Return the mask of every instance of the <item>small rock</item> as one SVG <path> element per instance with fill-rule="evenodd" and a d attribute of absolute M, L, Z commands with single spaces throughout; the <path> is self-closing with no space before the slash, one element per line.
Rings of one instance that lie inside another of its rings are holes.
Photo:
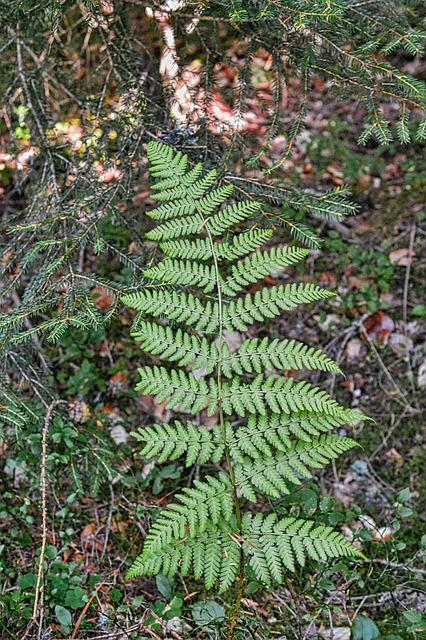
<path fill-rule="evenodd" d="M 127 443 L 129 438 L 129 434 L 126 430 L 121 424 L 118 423 L 110 428 L 110 434 L 113 441 L 118 445 Z"/>
<path fill-rule="evenodd" d="M 341 319 L 340 321 L 340 317 L 336 314 L 328 314 L 324 320 L 323 322 L 319 323 L 319 325 L 322 331 L 327 332 L 331 327 L 340 325 Z"/>
<path fill-rule="evenodd" d="M 418 372 L 418 378 L 417 383 L 420 389 L 421 388 L 426 388 L 426 359 L 420 366 Z"/>
<path fill-rule="evenodd" d="M 333 627 L 335 628 L 326 629 L 321 633 L 321 637 L 327 640 L 350 640 L 351 631 L 349 627 Z"/>
<path fill-rule="evenodd" d="M 15 488 L 18 488 L 27 481 L 28 477 L 25 469 L 17 464 L 12 459 L 5 464 L 3 471 L 9 477 L 13 478 L 13 484 Z"/>
<path fill-rule="evenodd" d="M 392 350 L 395 354 L 402 357 L 407 356 L 409 352 L 413 349 L 413 342 L 411 338 L 400 333 L 393 333 L 389 335 L 388 344 Z"/>
<path fill-rule="evenodd" d="M 357 338 L 353 338 L 349 340 L 346 346 L 346 358 L 347 362 L 352 364 L 357 363 L 364 359 L 366 354 L 366 349 L 363 343 Z"/>

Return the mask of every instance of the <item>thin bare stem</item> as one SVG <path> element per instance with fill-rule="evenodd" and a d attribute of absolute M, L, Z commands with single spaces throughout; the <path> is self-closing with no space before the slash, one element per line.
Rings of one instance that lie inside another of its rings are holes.
<path fill-rule="evenodd" d="M 50 425 L 53 413 L 56 407 L 61 404 L 66 402 L 63 400 L 56 400 L 47 407 L 42 434 L 41 469 L 40 481 L 41 493 L 42 534 L 42 543 L 40 553 L 35 592 L 32 618 L 34 622 L 37 620 L 39 605 L 39 600 L 42 604 L 43 596 L 43 569 L 47 540 L 47 450 L 48 438 Z M 41 630 L 43 619 L 43 606 L 41 609 L 39 627 Z"/>

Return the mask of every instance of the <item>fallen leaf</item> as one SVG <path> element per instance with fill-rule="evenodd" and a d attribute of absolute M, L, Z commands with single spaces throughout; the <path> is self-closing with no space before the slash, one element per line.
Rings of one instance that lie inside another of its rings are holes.
<path fill-rule="evenodd" d="M 370 340 L 377 340 L 381 344 L 386 344 L 387 341 L 390 334 L 395 328 L 395 324 L 391 317 L 383 311 L 380 310 L 366 317 L 361 330 L 361 335 L 365 337 L 365 332 Z"/>
<path fill-rule="evenodd" d="M 105 15 L 109 15 L 113 13 L 114 11 L 114 7 L 112 3 L 110 2 L 106 2 L 105 0 L 100 2 L 100 9 L 103 14 Z"/>
<path fill-rule="evenodd" d="M 363 527 L 371 531 L 377 531 L 378 529 L 376 524 L 373 518 L 370 516 L 363 514 L 362 513 L 359 517 L 359 521 L 360 521 Z"/>
<path fill-rule="evenodd" d="M 391 448 L 385 454 L 388 459 L 395 465 L 396 469 L 401 469 L 405 462 L 404 458 L 401 455 L 395 448 Z"/>
<path fill-rule="evenodd" d="M 392 538 L 393 536 L 393 532 L 392 528 L 388 527 L 382 527 L 373 532 L 373 539 L 378 542 L 389 542 Z"/>
<path fill-rule="evenodd" d="M 408 248 L 398 249 L 394 250 L 389 253 L 389 257 L 390 263 L 395 265 L 402 266 L 407 266 L 411 264 L 415 255 L 415 250 Z"/>
<path fill-rule="evenodd" d="M 92 294 L 96 295 L 94 303 L 96 307 L 101 310 L 106 310 L 110 308 L 114 302 L 115 298 L 102 287 L 96 287 L 92 289 Z"/>
<path fill-rule="evenodd" d="M 88 404 L 82 401 L 76 401 L 69 403 L 68 407 L 69 413 L 70 418 L 75 422 L 83 424 L 90 418 L 91 413 L 90 408 Z"/>
<path fill-rule="evenodd" d="M 116 167 L 112 167 L 105 170 L 102 166 L 97 167 L 98 177 L 98 181 L 102 184 L 108 184 L 119 181 L 123 175 L 123 171 L 122 171 Z"/>
<path fill-rule="evenodd" d="M 369 285 L 369 281 L 367 278 L 363 277 L 349 276 L 348 279 L 348 285 L 350 289 L 360 289 L 360 290 L 364 289 Z"/>
<path fill-rule="evenodd" d="M 109 380 L 109 384 L 113 391 L 117 392 L 122 390 L 126 388 L 127 384 L 127 375 L 124 371 L 119 371 L 111 376 Z"/>
<path fill-rule="evenodd" d="M 99 551 L 103 551 L 103 544 L 101 540 L 97 537 L 99 530 L 99 526 L 95 523 L 88 523 L 83 529 L 81 533 L 80 538 L 82 548 L 88 550 L 92 550 L 96 549 Z"/>
<path fill-rule="evenodd" d="M 328 271 L 326 271 L 321 274 L 319 281 L 319 286 L 324 287 L 335 288 L 337 283 L 337 279 L 335 275 Z"/>

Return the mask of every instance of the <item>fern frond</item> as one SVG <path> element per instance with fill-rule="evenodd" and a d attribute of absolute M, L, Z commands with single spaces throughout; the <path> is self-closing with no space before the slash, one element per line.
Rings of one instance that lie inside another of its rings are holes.
<path fill-rule="evenodd" d="M 236 481 L 242 495 L 252 502 L 256 502 L 256 492 L 259 491 L 273 498 L 278 498 L 283 494 L 290 494 L 292 485 L 301 485 L 301 478 L 312 478 L 309 467 L 316 469 L 322 468 L 330 461 L 337 458 L 342 453 L 358 445 L 355 441 L 350 438 L 334 435 L 325 435 L 309 442 L 301 441 L 294 442 L 285 450 L 278 453 L 272 457 L 264 457 L 251 460 L 247 458 L 235 466 Z"/>
<path fill-rule="evenodd" d="M 260 373 L 265 369 L 296 369 L 321 370 L 342 373 L 337 364 L 320 350 L 308 346 L 301 342 L 294 340 L 281 340 L 277 339 L 271 340 L 267 337 L 261 339 L 249 339 L 244 341 L 237 351 L 223 355 L 221 364 L 224 375 L 231 378 L 234 373 L 241 374 L 246 373 Z"/>
<path fill-rule="evenodd" d="M 147 395 L 152 395 L 156 396 L 158 402 L 167 401 L 167 408 L 171 409 L 178 407 L 180 411 L 190 410 L 194 414 L 204 409 L 209 408 L 209 415 L 213 415 L 217 407 L 217 399 L 215 396 L 216 384 L 213 379 L 206 380 L 203 376 L 198 379 L 194 374 L 188 374 L 181 370 L 174 370 L 168 371 L 163 367 L 154 366 L 154 367 L 146 366 L 137 370 L 140 375 L 140 380 L 136 387 L 136 391 L 141 391 Z"/>
<path fill-rule="evenodd" d="M 337 415 L 323 414 L 319 412 L 301 412 L 288 415 L 275 413 L 263 416 L 249 416 L 247 425 L 240 427 L 229 438 L 232 455 L 237 460 L 243 455 L 247 455 L 255 459 L 265 456 L 274 456 L 274 449 L 278 451 L 286 451 L 293 443 L 292 436 L 308 443 L 315 438 L 334 429 L 343 425 L 354 425 L 367 418 L 362 414 L 354 410 L 344 409 Z"/>
<path fill-rule="evenodd" d="M 231 227 L 242 221 L 255 215 L 260 210 L 261 206 L 259 202 L 247 200 L 249 201 L 241 201 L 225 208 L 209 218 L 207 222 L 208 228 L 212 236 L 220 236 Z"/>
<path fill-rule="evenodd" d="M 151 555 L 157 553 L 175 539 L 192 538 L 206 530 L 208 525 L 217 525 L 220 521 L 229 522 L 233 514 L 232 489 L 228 477 L 221 472 L 218 479 L 207 475 L 203 482 L 195 480 L 193 488 L 184 488 L 182 492 L 174 496 L 178 501 L 171 504 L 166 508 L 162 510 L 159 516 L 151 526 L 144 543 L 144 554 Z"/>
<path fill-rule="evenodd" d="M 189 365 L 194 369 L 206 368 L 206 373 L 211 373 L 218 360 L 218 351 L 215 343 L 209 343 L 206 338 L 199 338 L 193 334 L 191 335 L 178 328 L 175 332 L 169 327 L 165 327 L 153 322 L 138 322 L 138 331 L 132 334 L 135 339 L 140 341 L 142 349 L 151 354 L 176 363 L 182 367 Z"/>
<path fill-rule="evenodd" d="M 233 260 L 246 255 L 262 245 L 271 237 L 272 233 L 271 229 L 251 229 L 234 237 L 231 242 L 217 242 L 214 247 L 215 256 L 220 260 Z M 210 260 L 213 256 L 210 239 L 208 238 L 199 238 L 193 241 L 185 239 L 173 240 L 160 243 L 160 247 L 163 253 L 172 258 L 203 260 Z"/>
<path fill-rule="evenodd" d="M 232 536 L 234 529 L 227 523 L 221 522 L 216 526 L 207 526 L 203 532 L 189 539 L 181 539 L 163 548 L 160 553 L 151 555 L 144 551 L 135 561 L 127 574 L 127 578 L 131 578 L 141 575 L 155 575 L 161 573 L 172 577 L 178 572 L 185 577 L 192 571 L 195 578 L 204 580 L 206 588 L 211 589 L 218 582 L 220 594 L 230 588 L 238 575 L 240 563 L 240 550 Z"/>
<path fill-rule="evenodd" d="M 235 411 L 240 417 L 250 413 L 257 413 L 261 415 L 266 415 L 268 407 L 272 412 L 290 414 L 294 412 L 307 411 L 324 413 L 338 416 L 344 409 L 324 391 L 304 381 L 298 382 L 293 378 L 282 377 L 278 378 L 269 377 L 259 374 L 251 383 L 244 383 L 237 377 L 230 382 L 223 382 L 222 387 L 222 405 L 225 414 L 230 415 Z M 215 389 L 211 389 L 211 395 Z"/>
<path fill-rule="evenodd" d="M 206 293 L 213 291 L 216 286 L 216 278 L 213 266 L 201 264 L 194 261 L 188 261 L 184 262 L 167 258 L 155 266 L 148 269 L 144 272 L 145 277 L 163 284 L 167 284 L 187 286 L 196 286 L 202 289 Z"/>
<path fill-rule="evenodd" d="M 202 197 L 217 181 L 217 172 L 214 168 L 204 176 L 192 184 L 188 185 L 182 182 L 177 186 L 171 189 L 167 189 L 161 190 L 156 193 L 152 194 L 151 198 L 156 201 L 165 202 L 173 201 L 180 198 L 184 198 L 192 200 L 195 200 Z"/>
<path fill-rule="evenodd" d="M 224 281 L 223 286 L 224 292 L 233 295 L 243 289 L 248 285 L 254 283 L 259 279 L 276 271 L 284 267 L 292 265 L 298 262 L 304 258 L 309 254 L 309 250 L 296 247 L 279 247 L 263 252 L 255 253 L 232 267 L 230 276 Z"/>
<path fill-rule="evenodd" d="M 280 377 L 276 379 L 259 374 L 252 382 L 245 383 L 238 377 L 233 378 L 231 382 L 223 381 L 220 399 L 224 413 L 229 416 L 236 412 L 240 417 L 250 413 L 266 415 L 268 407 L 272 412 L 289 414 L 302 411 L 318 412 L 337 417 L 344 411 L 343 407 L 322 390 L 304 381 L 298 382 L 291 378 Z M 168 371 L 164 367 L 146 366 L 138 370 L 141 378 L 135 389 L 149 395 L 155 395 L 159 402 L 167 401 L 167 408 L 171 409 L 179 407 L 180 412 L 190 409 L 194 414 L 207 408 L 208 415 L 212 415 L 217 410 L 219 401 L 216 378 L 205 378 L 179 370 Z"/>
<path fill-rule="evenodd" d="M 176 460 L 185 455 L 185 466 L 190 466 L 197 462 L 204 464 L 210 461 L 216 463 L 221 460 L 225 448 L 219 428 L 215 426 L 211 431 L 202 425 L 196 425 L 189 420 L 185 425 L 175 420 L 173 424 L 158 424 L 143 428 L 132 434 L 137 440 L 146 443 L 140 452 L 144 458 L 157 458 L 159 463 Z M 228 424 L 228 432 L 232 432 Z"/>
<path fill-rule="evenodd" d="M 242 544 L 249 563 L 258 579 L 265 584 L 269 585 L 282 582 L 285 570 L 294 571 L 296 563 L 304 566 L 308 557 L 319 562 L 338 557 L 364 557 L 345 537 L 328 526 L 318 525 L 313 521 L 309 521 L 287 518 L 279 521 L 274 513 L 265 517 L 260 513 L 255 516 L 246 512 L 243 517 L 242 532 Z"/>
<path fill-rule="evenodd" d="M 170 147 L 162 143 L 151 141 L 147 146 L 147 154 L 150 165 L 150 172 L 152 176 L 158 179 L 164 179 L 177 176 L 182 176 L 185 174 L 188 163 L 188 157 L 181 152 L 176 152 Z"/>
<path fill-rule="evenodd" d="M 122 300 L 124 304 L 144 314 L 150 315 L 157 318 L 165 317 L 176 322 L 183 323 L 207 334 L 215 333 L 219 325 L 219 320 L 218 305 L 210 300 L 203 302 L 191 294 L 183 292 L 163 290 L 156 290 L 144 289 L 146 290 L 124 296 Z"/>
<path fill-rule="evenodd" d="M 291 309 L 299 305 L 333 297 L 335 293 L 313 284 L 306 284 L 302 283 L 276 286 L 262 289 L 253 295 L 249 294 L 224 306 L 223 314 L 225 326 L 232 330 L 246 331 L 250 325 L 257 321 L 263 321 L 280 315 L 281 311 Z"/>
<path fill-rule="evenodd" d="M 245 287 L 306 257 L 309 250 L 295 247 L 276 247 L 256 252 L 272 235 L 272 230 L 255 227 L 260 204 L 249 199 L 225 204 L 232 190 L 218 185 L 215 169 L 204 175 L 199 164 L 189 171 L 182 155 L 171 155 L 155 142 L 151 151 L 154 161 L 152 175 L 158 178 L 154 198 L 162 203 L 150 215 L 161 223 L 147 235 L 158 242 L 166 257 L 143 273 L 158 285 L 124 297 L 123 302 L 140 313 L 134 321 L 133 334 L 145 352 L 176 367 L 171 369 L 155 364 L 140 368 L 137 390 L 166 404 L 167 409 L 199 416 L 193 421 L 151 425 L 132 434 L 142 443 L 141 455 L 162 462 L 184 459 L 184 464 L 223 464 L 229 473 L 194 481 L 155 519 L 145 540 L 143 551 L 132 567 L 128 575 L 192 573 L 195 579 L 203 579 L 207 590 L 217 584 L 223 592 L 243 573 L 243 563 L 248 561 L 257 580 L 266 584 L 282 582 L 285 572 L 305 563 L 307 558 L 322 561 L 339 556 L 356 557 L 357 551 L 338 533 L 314 522 L 245 513 L 239 497 L 255 502 L 259 492 L 273 499 L 281 496 L 356 444 L 352 439 L 329 434 L 332 429 L 364 419 L 360 413 L 341 406 L 323 390 L 309 383 L 273 373 L 289 369 L 309 369 L 341 373 L 336 363 L 323 352 L 292 339 L 246 338 L 234 351 L 226 338 L 226 330 L 245 332 L 256 320 L 261 322 L 303 304 L 330 298 L 335 294 L 311 283 L 277 285 L 240 296 Z M 317 198 L 306 195 L 301 206 L 319 216 L 339 218 L 349 213 L 345 190 L 334 191 Z M 203 412 L 219 419 L 212 427 L 202 424 Z M 197 297 L 186 291 L 175 291 L 174 286 L 199 288 Z M 237 234 L 232 228 L 242 222 L 247 228 Z M 224 416 L 245 418 L 225 422 Z"/>

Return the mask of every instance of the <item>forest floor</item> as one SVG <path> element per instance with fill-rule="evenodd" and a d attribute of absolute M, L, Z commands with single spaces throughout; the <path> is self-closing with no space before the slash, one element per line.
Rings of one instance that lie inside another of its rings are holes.
<path fill-rule="evenodd" d="M 268 327 L 269 335 L 295 337 L 323 347 L 344 369 L 346 378 L 322 376 L 315 379 L 344 403 L 360 409 L 375 421 L 361 423 L 350 432 L 361 445 L 319 476 L 323 497 L 308 482 L 290 505 L 304 515 L 319 514 L 323 521 L 339 527 L 365 553 L 367 561 L 353 565 L 337 561 L 333 567 L 312 566 L 308 573 L 297 573 L 273 593 L 266 594 L 253 579 L 248 585 L 239 627 L 240 638 L 322 639 L 349 640 L 353 619 L 352 638 L 420 638 L 425 626 L 426 605 L 424 556 L 426 549 L 425 465 L 426 327 L 425 273 L 426 259 L 425 170 L 417 147 L 359 148 L 355 142 L 362 124 L 357 105 L 339 105 L 329 95 L 319 80 L 308 111 L 307 126 L 282 174 L 284 179 L 313 190 L 349 184 L 361 212 L 343 224 L 317 223 L 324 245 L 311 253 L 305 268 L 289 274 L 292 279 L 312 280 L 338 291 L 336 299 L 286 316 Z M 41 596 L 43 633 L 30 624 L 37 581 L 37 557 L 42 535 L 39 487 L 40 465 L 40 431 L 29 427 L 23 443 L 5 439 L 0 444 L 6 463 L 0 474 L 0 582 L 0 637 L 7 639 L 40 638 L 219 638 L 229 601 L 207 598 L 194 581 L 168 578 L 124 580 L 124 572 L 139 551 L 151 512 L 188 481 L 187 473 L 179 462 L 163 466 L 142 460 L 130 432 L 155 420 L 166 420 L 171 416 L 164 406 L 133 392 L 142 356 L 130 335 L 131 315 L 125 310 L 113 320 L 108 332 L 68 332 L 60 346 L 45 346 L 44 355 L 50 362 L 50 383 L 66 404 L 50 424 L 46 562 Z M 125 279 L 127 270 L 116 262 L 86 254 L 82 270 Z M 126 228 L 111 226 L 111 239 L 131 251 L 139 251 Z M 139 217 L 141 204 L 149 206 L 147 182 L 142 182 L 132 204 Z M 105 312 L 111 304 L 111 294 L 99 288 L 96 306 Z M 282 139 L 273 140 L 272 153 L 279 157 Z M 278 508 L 290 506 L 283 499 Z"/>

